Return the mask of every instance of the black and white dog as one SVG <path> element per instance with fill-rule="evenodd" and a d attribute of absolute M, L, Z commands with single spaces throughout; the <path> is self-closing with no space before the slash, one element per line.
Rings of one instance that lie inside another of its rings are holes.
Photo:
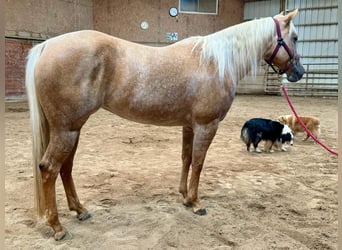
<path fill-rule="evenodd" d="M 290 128 L 286 125 L 279 122 L 268 119 L 260 118 L 254 118 L 245 122 L 241 130 L 241 140 L 245 143 L 247 147 L 247 151 L 250 151 L 250 145 L 253 144 L 255 151 L 259 153 L 262 152 L 260 148 L 258 148 L 258 145 L 261 140 L 267 141 L 265 143 L 264 150 L 267 152 L 273 152 L 271 149 L 273 145 L 279 148 L 283 151 L 287 151 L 286 150 L 283 144 L 287 142 L 291 145 L 293 145 L 293 134 Z"/>

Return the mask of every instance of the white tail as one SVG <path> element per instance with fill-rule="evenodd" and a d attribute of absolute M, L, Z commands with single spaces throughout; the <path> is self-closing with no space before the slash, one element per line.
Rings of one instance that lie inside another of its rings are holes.
<path fill-rule="evenodd" d="M 241 132 L 241 136 L 240 136 L 243 142 L 247 143 L 247 141 L 248 143 L 250 139 L 249 137 L 248 128 L 243 128 Z"/>
<path fill-rule="evenodd" d="M 38 60 L 44 48 L 45 43 L 34 46 L 30 51 L 28 56 L 28 60 L 26 66 L 26 71 L 25 82 L 28 99 L 29 103 L 30 115 L 31 126 L 32 132 L 32 141 L 33 163 L 33 169 L 35 184 L 35 207 L 38 215 L 41 217 L 45 214 L 45 201 L 43 192 L 42 187 L 42 180 L 39 167 L 40 160 L 41 160 L 46 149 L 49 139 L 49 133 L 46 119 L 44 115 L 36 95 L 35 76 L 35 67 Z"/>

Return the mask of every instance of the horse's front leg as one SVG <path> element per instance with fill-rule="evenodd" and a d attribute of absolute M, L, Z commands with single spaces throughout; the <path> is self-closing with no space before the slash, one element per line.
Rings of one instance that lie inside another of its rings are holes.
<path fill-rule="evenodd" d="M 206 153 L 215 135 L 218 127 L 218 119 L 208 124 L 200 124 L 202 125 L 196 124 L 194 131 L 194 136 L 192 156 L 192 171 L 189 185 L 189 189 L 187 197 L 184 203 L 192 206 L 193 212 L 200 215 L 204 215 L 207 213 L 206 208 L 202 207 L 200 200 L 198 196 L 198 188 L 200 176 L 203 165 L 205 159 Z"/>
<path fill-rule="evenodd" d="M 182 151 L 182 169 L 180 182 L 179 191 L 183 196 L 184 199 L 186 199 L 188 191 L 187 190 L 187 182 L 189 170 L 192 159 L 193 139 L 194 136 L 193 129 L 189 127 L 183 127 Z"/>

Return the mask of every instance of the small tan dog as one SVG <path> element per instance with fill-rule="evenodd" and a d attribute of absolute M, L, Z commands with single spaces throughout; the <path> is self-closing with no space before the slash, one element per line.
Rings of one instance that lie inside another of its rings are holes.
<path fill-rule="evenodd" d="M 307 128 L 309 130 L 310 130 L 313 135 L 317 138 L 320 132 L 320 122 L 318 118 L 317 117 L 309 116 L 300 116 L 300 118 Z M 294 135 L 298 132 L 305 132 L 304 128 L 301 126 L 297 119 L 294 115 L 283 115 L 285 116 L 281 116 L 277 119 L 282 123 L 287 124 L 291 129 Z M 307 133 L 307 137 L 302 140 L 306 140 L 310 137 Z"/>

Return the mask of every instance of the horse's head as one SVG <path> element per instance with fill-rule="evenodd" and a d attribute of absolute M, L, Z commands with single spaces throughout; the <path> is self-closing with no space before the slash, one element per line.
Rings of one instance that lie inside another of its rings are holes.
<path fill-rule="evenodd" d="M 296 50 L 297 33 L 292 21 L 298 12 L 298 8 L 284 16 L 282 13 L 273 17 L 274 23 L 276 27 L 276 33 L 273 40 L 271 45 L 268 48 L 264 56 L 265 61 L 272 67 L 274 71 L 280 74 L 286 73 L 288 81 L 293 82 L 299 81 L 302 77 L 305 72 L 304 68 L 300 62 L 300 57 Z"/>

